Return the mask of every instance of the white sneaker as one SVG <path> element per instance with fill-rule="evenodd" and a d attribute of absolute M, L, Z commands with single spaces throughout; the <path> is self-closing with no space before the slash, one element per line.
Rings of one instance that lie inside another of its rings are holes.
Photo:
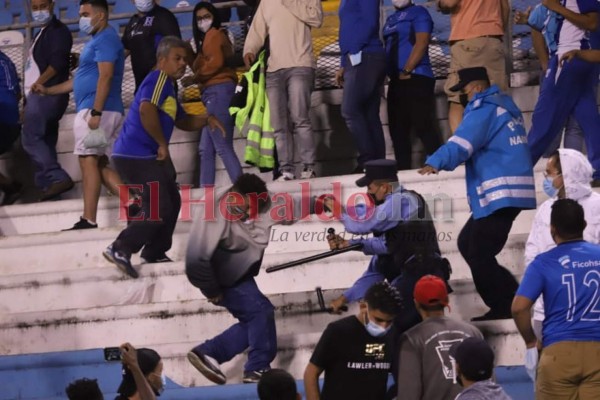
<path fill-rule="evenodd" d="M 300 180 L 301 179 L 311 179 L 316 177 L 316 175 L 313 169 L 309 167 L 310 168 L 305 168 L 301 174 Z"/>
<path fill-rule="evenodd" d="M 294 180 L 295 178 L 294 174 L 290 172 L 282 172 L 281 176 L 276 179 L 275 181 L 278 182 L 282 182 Z"/>

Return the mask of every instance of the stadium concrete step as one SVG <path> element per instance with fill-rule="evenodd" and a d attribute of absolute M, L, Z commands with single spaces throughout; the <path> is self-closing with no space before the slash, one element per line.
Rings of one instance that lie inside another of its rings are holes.
<path fill-rule="evenodd" d="M 0 323 L 0 327 L 6 338 L 0 345 L 0 352 L 5 355 L 16 354 L 60 351 L 115 346 L 128 341 L 139 347 L 154 347 L 165 359 L 169 377 L 184 386 L 209 384 L 185 361 L 185 355 L 190 348 L 217 334 L 235 321 L 224 309 L 210 304 L 204 300 L 170 302 L 163 304 L 126 305 L 83 310 L 53 311 L 4 316 Z M 280 351 L 274 365 L 285 368 L 295 376 L 300 377 L 316 342 L 325 326 L 340 317 L 318 311 L 313 292 L 269 295 L 276 308 L 276 320 Z M 476 324 L 490 340 L 498 355 L 497 365 L 520 365 L 524 347 L 511 319 Z M 454 318 L 463 318 L 480 314 L 484 308 L 469 282 L 455 285 L 455 292 L 451 297 L 452 311 L 450 315 Z M 238 356 L 223 366 L 229 376 L 240 378 L 244 360 L 243 356 Z M 335 297 L 340 291 L 324 291 L 327 299 Z M 349 312 L 348 316 L 358 311 L 355 305 Z"/>
<path fill-rule="evenodd" d="M 185 273 L 185 264 L 180 262 L 142 265 L 138 268 L 141 276 L 137 279 L 130 279 L 114 266 L 107 263 L 99 268 L 85 268 L 24 274 L 4 275 L 0 284 L 0 314 L 77 309 L 87 309 L 116 305 L 154 303 L 195 300 L 204 298 L 198 290 L 190 284 Z M 265 255 L 262 271 L 257 280 L 263 292 L 270 295 L 310 291 L 319 285 L 324 289 L 341 289 L 349 287 L 367 268 L 370 258 L 359 252 L 350 252 L 281 271 L 266 273 L 265 268 L 313 255 L 316 251 L 296 251 L 287 253 L 273 253 Z M 522 275 L 525 234 L 513 234 L 499 257 L 500 262 L 516 276 Z M 443 253 L 453 267 L 452 282 L 469 281 L 472 275 L 453 242 L 446 242 L 441 245 Z M 13 301 L 16 299 L 27 299 L 27 301 Z"/>
<path fill-rule="evenodd" d="M 0 234 L 5 236 L 47 232 L 56 232 L 71 227 L 81 216 L 83 205 L 80 199 L 30 204 L 19 204 L 0 208 Z M 440 221 L 452 219 L 453 213 L 468 210 L 464 177 L 464 167 L 460 167 L 452 172 L 443 172 L 436 176 L 422 177 L 415 170 L 403 171 L 398 174 L 400 181 L 409 189 L 421 193 L 430 205 L 433 218 Z M 347 175 L 343 176 L 319 178 L 306 181 L 274 182 L 267 184 L 272 195 L 287 193 L 297 195 L 306 194 L 312 196 L 328 193 L 335 193 L 346 204 L 356 198 L 356 194 L 367 191 L 356 187 L 355 182 L 360 175 Z M 97 221 L 100 227 L 107 227 L 122 223 L 119 219 L 124 208 L 120 207 L 119 199 L 115 196 L 102 196 L 99 203 Z M 205 193 L 203 189 L 193 189 L 186 185 L 180 219 L 187 220 L 199 206 L 192 202 L 202 199 Z M 536 167 L 536 187 L 542 187 L 544 165 L 541 161 Z M 539 190 L 538 195 L 538 203 L 546 199 L 545 195 Z M 214 188 L 216 194 L 227 186 Z M 273 199 L 282 203 L 281 198 Z"/>

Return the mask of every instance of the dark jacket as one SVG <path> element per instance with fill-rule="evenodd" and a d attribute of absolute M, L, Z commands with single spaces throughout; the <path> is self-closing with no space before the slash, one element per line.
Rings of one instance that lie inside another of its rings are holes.
<path fill-rule="evenodd" d="M 69 63 L 71 50 L 73 42 L 71 33 L 66 25 L 54 16 L 48 24 L 38 35 L 40 35 L 35 44 L 33 51 L 33 57 L 38 67 L 41 74 L 51 65 L 58 73 L 43 85 L 47 87 L 56 85 L 69 80 Z"/>

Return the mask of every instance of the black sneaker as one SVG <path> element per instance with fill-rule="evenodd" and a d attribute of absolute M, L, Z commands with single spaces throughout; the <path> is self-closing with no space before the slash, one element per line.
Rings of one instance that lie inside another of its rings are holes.
<path fill-rule="evenodd" d="M 165 253 L 161 256 L 156 258 L 147 258 L 141 257 L 141 263 L 144 264 L 160 263 L 164 263 L 173 262 L 173 260 L 169 258 Z"/>
<path fill-rule="evenodd" d="M 243 379 L 243 383 L 258 383 L 263 374 L 269 370 L 268 369 L 266 369 L 262 370 L 250 371 L 244 372 Z"/>
<path fill-rule="evenodd" d="M 75 223 L 73 227 L 61 230 L 64 231 L 76 230 L 87 229 L 93 229 L 98 228 L 98 227 L 97 223 L 92 223 L 82 217 L 81 216 L 79 222 Z"/>
<path fill-rule="evenodd" d="M 203 375 L 209 380 L 214 383 L 221 385 L 226 384 L 226 377 L 219 368 L 217 362 L 213 358 L 199 352 L 200 351 L 192 350 L 187 355 L 188 361 Z"/>
<path fill-rule="evenodd" d="M 22 194 L 24 189 L 23 185 L 17 182 L 12 182 L 11 184 L 5 185 L 1 185 L 0 188 L 4 193 L 4 197 L 0 205 L 4 206 L 13 204 Z"/>
<path fill-rule="evenodd" d="M 500 312 L 502 311 L 500 311 L 491 310 L 486 313 L 485 314 L 471 319 L 472 322 L 477 322 L 495 320 L 508 319 L 512 319 L 512 315 L 510 311 Z"/>
<path fill-rule="evenodd" d="M 128 256 L 122 252 L 113 249 L 113 245 L 107 247 L 103 253 L 103 256 L 110 262 L 114 264 L 122 271 L 129 276 L 133 278 L 138 278 L 139 276 L 138 272 L 133 268 L 129 256 Z"/>

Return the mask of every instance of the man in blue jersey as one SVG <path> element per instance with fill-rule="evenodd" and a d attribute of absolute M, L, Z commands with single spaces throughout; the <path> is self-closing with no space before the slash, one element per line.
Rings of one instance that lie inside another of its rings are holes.
<path fill-rule="evenodd" d="M 118 185 L 122 183 L 116 172 L 109 167 L 107 154 L 118 133 L 123 120 L 124 109 L 121 97 L 121 91 L 124 69 L 124 50 L 117 32 L 108 24 L 108 3 L 104 0 L 80 0 L 80 30 L 92 36 L 83 49 L 79 61 L 79 67 L 74 78 L 54 86 L 46 87 L 38 83 L 32 86 L 32 92 L 47 95 L 57 95 L 74 91 L 77 114 L 73 123 L 73 128 L 75 143 L 74 154 L 78 156 L 82 175 L 84 211 L 79 221 L 71 228 L 72 230 L 97 228 L 96 215 L 102 183 L 114 194 L 118 194 Z"/>
<path fill-rule="evenodd" d="M 513 318 L 527 346 L 526 366 L 530 372 L 537 369 L 536 399 L 574 399 L 585 400 L 598 399 L 600 392 L 600 306 L 600 246 L 583 241 L 583 232 L 586 226 L 583 207 L 571 199 L 559 199 L 552 205 L 550 233 L 558 246 L 537 256 L 527 268 L 512 305 Z M 538 343 L 531 324 L 531 307 L 541 294 L 544 299 L 545 319 L 543 323 L 543 344 Z M 543 349 L 541 357 L 537 366 L 538 349 Z"/>
<path fill-rule="evenodd" d="M 464 162 L 466 166 L 467 195 L 472 214 L 458 236 L 458 248 L 471 270 L 475 287 L 490 311 L 484 315 L 472 319 L 476 321 L 511 318 L 510 308 L 518 283 L 508 270 L 498 263 L 496 256 L 505 245 L 514 220 L 522 209 L 534 209 L 536 205 L 534 179 L 522 114 L 511 98 L 501 93 L 496 85 L 491 86 L 485 67 L 459 69 L 459 83 L 450 89 L 461 92 L 460 101 L 466 106 L 463 120 L 449 141 L 428 158 L 419 173 L 423 175 L 435 174 L 440 170 L 452 171 Z"/>
<path fill-rule="evenodd" d="M 224 133 L 224 129 L 220 122 L 212 116 L 191 116 L 186 114 L 177 100 L 174 83 L 183 76 L 186 68 L 186 43 L 175 36 L 169 36 L 162 39 L 156 52 L 157 64 L 155 69 L 147 75 L 137 92 L 120 134 L 114 145 L 112 159 L 119 173 L 127 184 L 137 185 L 137 189 L 142 191 L 141 213 L 136 216 L 129 216 L 131 220 L 127 227 L 103 253 L 104 257 L 132 278 L 138 278 L 138 272 L 131 266 L 130 255 L 143 249 L 141 256 L 145 263 L 171 262 L 165 253 L 171 248 L 172 238 L 181 204 L 176 179 L 176 172 L 170 157 L 168 145 L 175 126 L 183 130 L 199 132 L 208 123 L 212 129 L 218 128 Z"/>
<path fill-rule="evenodd" d="M 584 133 L 588 157 L 595 170 L 593 180 L 600 181 L 600 138 L 597 133 L 600 129 L 600 117 L 598 113 L 594 88 L 599 80 L 596 66 L 579 59 L 567 64 L 562 64 L 558 61 L 566 53 L 573 50 L 590 48 L 589 32 L 597 30 L 598 24 L 598 14 L 600 7 L 597 0 L 546 0 L 542 4 L 557 15 L 555 39 L 555 48 L 550 48 L 550 58 L 540 93 L 532 118 L 532 125 L 528 135 L 528 140 L 532 161 L 534 165 L 558 136 L 569 116 L 573 114 Z"/>

